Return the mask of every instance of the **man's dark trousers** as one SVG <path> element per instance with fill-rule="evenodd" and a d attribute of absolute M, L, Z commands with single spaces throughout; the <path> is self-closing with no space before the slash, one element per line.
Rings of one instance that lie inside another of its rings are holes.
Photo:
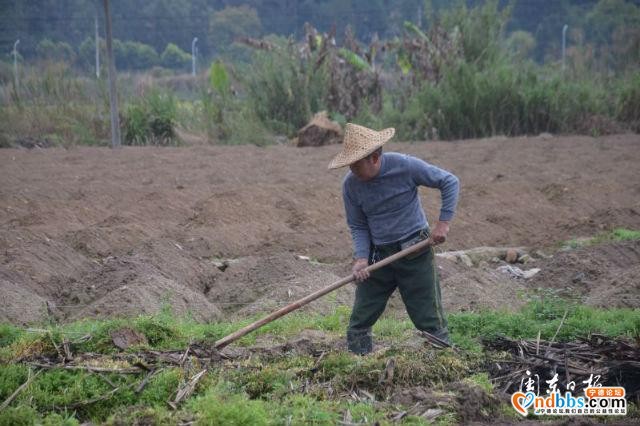
<path fill-rule="evenodd" d="M 433 246 L 429 248 L 417 254 L 411 254 L 371 273 L 368 279 L 357 285 L 355 299 L 347 333 L 347 341 L 350 351 L 361 354 L 369 353 L 372 349 L 371 328 L 383 312 L 390 296 L 397 286 L 409 316 L 416 328 L 433 334 L 448 341 L 447 322 L 443 312 L 437 271 L 435 263 Z M 399 243 L 372 247 L 369 264 L 392 255 L 401 250 Z"/>

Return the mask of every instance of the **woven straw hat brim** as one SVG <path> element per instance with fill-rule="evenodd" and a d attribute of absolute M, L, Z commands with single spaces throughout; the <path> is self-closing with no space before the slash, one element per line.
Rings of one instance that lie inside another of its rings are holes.
<path fill-rule="evenodd" d="M 335 169 L 344 167 L 368 156 L 382 146 L 394 136 L 395 132 L 395 128 L 389 128 L 379 131 L 379 132 L 359 126 L 354 126 L 350 129 L 348 126 L 345 135 L 345 139 L 343 145 L 343 150 L 332 159 L 328 167 L 330 169 Z M 357 131 L 351 131 L 353 128 L 365 131 L 365 135 Z"/>

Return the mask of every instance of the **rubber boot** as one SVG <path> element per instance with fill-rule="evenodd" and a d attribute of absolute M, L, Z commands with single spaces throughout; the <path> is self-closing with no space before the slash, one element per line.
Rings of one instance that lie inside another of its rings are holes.
<path fill-rule="evenodd" d="M 447 344 L 451 344 L 450 343 L 448 328 L 445 327 L 430 333 L 432 334 L 432 335 L 447 343 Z"/>
<path fill-rule="evenodd" d="M 347 330 L 347 342 L 348 350 L 354 353 L 359 355 L 363 355 L 367 354 L 371 352 L 373 348 L 371 328 L 366 329 L 351 329 Z"/>

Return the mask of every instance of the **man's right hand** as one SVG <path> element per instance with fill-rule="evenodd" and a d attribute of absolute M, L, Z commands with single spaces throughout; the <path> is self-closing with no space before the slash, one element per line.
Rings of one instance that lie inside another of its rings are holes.
<path fill-rule="evenodd" d="M 352 272 L 355 278 L 355 281 L 359 283 L 369 278 L 369 273 L 366 269 L 368 266 L 368 259 L 364 258 L 359 258 L 354 261 L 352 268 Z"/>

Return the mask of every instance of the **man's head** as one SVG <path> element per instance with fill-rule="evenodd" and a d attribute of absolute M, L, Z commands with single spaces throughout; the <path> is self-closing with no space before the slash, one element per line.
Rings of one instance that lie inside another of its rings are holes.
<path fill-rule="evenodd" d="M 352 173 L 359 179 L 363 181 L 369 181 L 378 175 L 381 166 L 382 150 L 382 146 L 368 156 L 353 163 L 349 166 Z"/>
<path fill-rule="evenodd" d="M 394 128 L 388 128 L 381 131 L 377 131 L 351 123 L 346 124 L 342 151 L 333 158 L 328 167 L 332 169 L 353 165 L 352 170 L 356 175 L 369 176 L 375 167 L 375 176 L 379 169 L 379 161 L 381 157 L 381 151 L 375 154 L 386 142 L 392 138 L 395 132 Z"/>

